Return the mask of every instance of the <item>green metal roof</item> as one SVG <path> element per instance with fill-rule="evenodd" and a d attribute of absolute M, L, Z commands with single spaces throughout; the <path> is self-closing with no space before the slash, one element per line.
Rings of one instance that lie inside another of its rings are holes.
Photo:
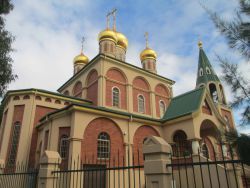
<path fill-rule="evenodd" d="M 201 87 L 197 89 L 195 89 L 193 90 L 175 97 L 173 98 L 172 99 L 165 114 L 163 118 L 164 121 L 173 119 L 186 115 L 190 114 L 194 112 L 199 109 L 204 91 L 205 91 L 205 87 Z"/>
<path fill-rule="evenodd" d="M 161 119 L 152 118 L 150 117 L 146 117 L 142 115 L 132 114 L 134 113 L 125 112 L 108 108 L 99 106 L 95 106 L 90 104 L 78 103 L 73 103 L 61 109 L 59 109 L 55 111 L 49 113 L 44 116 L 39 120 L 42 121 L 48 117 L 52 115 L 66 110 L 72 107 L 73 106 L 85 107 L 86 108 L 93 109 L 101 111 L 108 112 L 125 116 L 135 118 L 146 120 L 157 122 L 159 123 L 162 122 Z"/>
<path fill-rule="evenodd" d="M 203 49 L 201 47 L 199 53 L 199 58 L 197 74 L 196 86 L 198 86 L 202 83 L 206 84 L 207 83 L 210 81 L 216 81 L 220 82 L 219 78 L 218 77 L 214 71 L 212 66 L 209 61 Z M 203 74 L 201 76 L 200 74 L 200 70 L 202 69 Z"/>
<path fill-rule="evenodd" d="M 69 96 L 67 96 L 63 94 L 56 92 L 49 91 L 41 89 L 31 88 L 27 88 L 29 89 L 12 90 L 9 90 L 5 95 L 2 101 L 2 103 L 5 101 L 6 97 L 13 93 L 20 92 L 39 92 L 53 95 L 66 98 L 66 99 L 70 100 L 74 99 L 72 100 L 76 100 L 80 102 L 84 102 L 87 103 L 92 104 L 92 101 L 85 99 Z"/>

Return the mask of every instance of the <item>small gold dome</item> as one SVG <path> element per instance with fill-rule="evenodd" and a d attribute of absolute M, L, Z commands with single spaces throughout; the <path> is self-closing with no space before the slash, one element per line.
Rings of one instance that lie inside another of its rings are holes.
<path fill-rule="evenodd" d="M 108 29 L 101 31 L 98 36 L 98 38 L 99 42 L 105 39 L 111 40 L 115 42 L 116 44 L 117 42 L 117 36 L 116 32 L 115 32 L 111 30 Z"/>
<path fill-rule="evenodd" d="M 73 59 L 74 64 L 79 64 L 77 63 L 81 64 L 84 63 L 82 64 L 87 64 L 89 61 L 88 57 L 86 56 L 82 53 L 78 55 L 74 58 L 74 61 Z"/>
<path fill-rule="evenodd" d="M 157 56 L 156 52 L 150 48 L 146 47 L 148 48 L 146 48 L 140 53 L 140 57 L 141 61 L 145 60 L 146 59 L 152 59 L 156 60 Z"/>
<path fill-rule="evenodd" d="M 126 50 L 128 46 L 128 38 L 127 40 L 126 36 L 119 32 L 116 32 L 117 36 L 117 45 L 120 46 Z"/>
<path fill-rule="evenodd" d="M 198 47 L 201 49 L 203 44 L 202 41 L 199 41 L 198 43 Z"/>

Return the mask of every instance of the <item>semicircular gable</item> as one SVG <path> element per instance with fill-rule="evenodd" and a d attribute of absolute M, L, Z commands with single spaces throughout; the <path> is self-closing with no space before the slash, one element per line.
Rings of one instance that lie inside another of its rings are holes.
<path fill-rule="evenodd" d="M 100 133 L 107 133 L 110 139 L 110 146 L 111 150 L 109 152 L 110 159 L 117 158 L 118 151 L 120 156 L 119 160 L 120 164 L 121 164 L 124 154 L 124 145 L 123 134 L 119 126 L 111 119 L 104 117 L 99 117 L 97 118 L 92 120 L 87 126 L 83 134 L 83 139 L 81 147 L 81 158 L 84 159 L 90 160 L 94 160 L 98 159 L 97 155 L 98 147 L 98 137 Z M 119 161 L 117 159 L 116 163 Z M 118 164 L 113 164 L 113 165 L 117 165 Z"/>
<path fill-rule="evenodd" d="M 93 82 L 93 81 L 97 80 L 98 76 L 98 72 L 94 69 L 90 71 L 87 76 L 86 83 L 87 86 Z"/>
<path fill-rule="evenodd" d="M 136 77 L 133 81 L 133 86 L 138 87 L 136 88 L 140 88 L 146 90 L 150 90 L 150 86 L 147 80 L 144 78 L 140 76 Z"/>
<path fill-rule="evenodd" d="M 155 88 L 155 92 L 158 94 L 165 96 L 169 96 L 169 92 L 170 93 L 168 89 L 165 85 L 161 84 L 157 84 Z"/>
<path fill-rule="evenodd" d="M 125 83 L 127 82 L 127 78 L 123 71 L 117 68 L 111 68 L 107 71 L 106 75 L 107 77 L 113 80 L 119 81 L 120 82 Z"/>
<path fill-rule="evenodd" d="M 82 82 L 81 81 L 77 81 L 75 85 L 74 86 L 72 94 L 73 92 L 73 96 L 77 95 L 78 94 L 82 91 Z"/>

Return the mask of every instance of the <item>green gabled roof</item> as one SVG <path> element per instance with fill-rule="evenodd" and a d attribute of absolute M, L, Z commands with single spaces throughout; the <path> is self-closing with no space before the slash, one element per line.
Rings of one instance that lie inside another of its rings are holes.
<path fill-rule="evenodd" d="M 66 101 L 67 100 L 75 100 L 81 102 L 92 104 L 92 101 L 85 99 L 69 96 L 67 96 L 63 94 L 56 92 L 54 92 L 46 90 L 34 88 L 28 88 L 28 89 L 12 90 L 7 91 L 7 92 L 4 97 L 2 101 L 3 104 L 4 102 L 9 95 L 13 93 L 29 92 L 34 93 L 39 92 L 48 94 L 60 97 L 64 97 Z"/>
<path fill-rule="evenodd" d="M 163 118 L 164 121 L 169 120 L 176 119 L 176 118 L 190 114 L 198 110 L 200 106 L 203 94 L 205 90 L 205 87 L 201 87 L 197 89 L 195 89 L 193 90 L 175 97 L 173 98 L 172 99 L 165 114 Z"/>
<path fill-rule="evenodd" d="M 209 82 L 210 81 L 216 81 L 220 82 L 219 78 L 218 77 L 214 71 L 212 66 L 209 61 L 203 49 L 201 47 L 199 53 L 199 58 L 197 74 L 196 86 L 198 86 L 203 83 L 205 84 Z M 203 75 L 200 75 L 200 70 L 202 69 L 203 71 Z M 207 69 L 211 70 L 210 71 L 210 73 L 207 72 Z"/>

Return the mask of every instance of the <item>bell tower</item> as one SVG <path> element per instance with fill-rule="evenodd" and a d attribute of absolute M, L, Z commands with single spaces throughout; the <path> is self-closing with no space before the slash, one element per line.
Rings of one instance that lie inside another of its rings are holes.
<path fill-rule="evenodd" d="M 221 83 L 212 66 L 203 49 L 202 43 L 200 40 L 198 43 L 199 51 L 199 55 L 198 66 L 196 84 L 196 88 L 198 88 L 204 86 L 207 88 L 214 102 L 217 103 L 221 104 L 226 105 L 226 101 L 224 93 L 224 89 Z"/>

